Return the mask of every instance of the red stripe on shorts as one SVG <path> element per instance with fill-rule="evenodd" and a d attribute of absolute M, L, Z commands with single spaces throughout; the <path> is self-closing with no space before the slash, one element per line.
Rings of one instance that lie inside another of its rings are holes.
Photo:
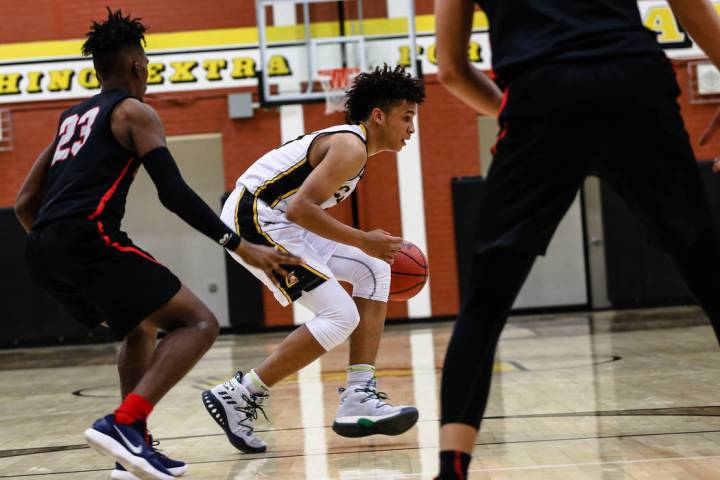
<path fill-rule="evenodd" d="M 504 90 L 500 106 L 498 112 L 498 116 L 502 113 L 506 106 L 508 101 L 509 93 L 509 87 Z"/>
<path fill-rule="evenodd" d="M 105 242 L 107 246 L 117 249 L 118 251 L 135 253 L 152 262 L 161 265 L 159 262 L 144 252 L 134 247 L 130 246 L 124 246 L 116 242 L 112 242 L 110 238 L 105 234 L 104 229 L 102 222 L 98 221 L 97 223 L 99 232 L 102 238 Z"/>
<path fill-rule="evenodd" d="M 506 124 L 504 127 L 498 135 L 495 144 L 491 147 L 491 151 L 492 155 L 496 155 L 497 150 L 499 142 L 507 135 L 508 131 L 508 127 Z"/>
<path fill-rule="evenodd" d="M 491 151 L 492 155 L 495 155 L 497 150 L 498 144 L 507 134 L 508 127 L 506 123 L 498 135 L 495 144 L 491 147 Z M 509 94 L 509 87 L 504 90 L 503 95 L 500 106 L 498 112 L 498 118 L 502 112 L 503 112 L 507 105 Z"/>

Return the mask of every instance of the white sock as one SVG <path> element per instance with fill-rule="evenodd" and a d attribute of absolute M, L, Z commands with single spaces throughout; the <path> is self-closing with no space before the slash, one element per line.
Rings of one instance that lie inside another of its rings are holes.
<path fill-rule="evenodd" d="M 347 380 L 348 386 L 361 385 L 365 385 L 375 377 L 375 368 L 373 365 L 365 364 L 356 364 L 354 365 L 350 365 L 347 369 Z"/>
<path fill-rule="evenodd" d="M 265 396 L 269 395 L 269 389 L 253 369 L 251 369 L 248 373 L 243 376 L 242 380 L 242 384 L 250 393 L 254 395 Z"/>

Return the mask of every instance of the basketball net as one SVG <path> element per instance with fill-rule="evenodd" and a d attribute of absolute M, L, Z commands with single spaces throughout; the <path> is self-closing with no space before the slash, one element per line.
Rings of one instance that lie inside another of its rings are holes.
<path fill-rule="evenodd" d="M 360 69 L 355 67 L 340 67 L 337 68 L 318 70 L 318 78 L 325 94 L 326 102 L 325 114 L 330 114 L 338 112 L 345 112 L 345 107 L 346 91 L 354 77 L 360 72 Z"/>

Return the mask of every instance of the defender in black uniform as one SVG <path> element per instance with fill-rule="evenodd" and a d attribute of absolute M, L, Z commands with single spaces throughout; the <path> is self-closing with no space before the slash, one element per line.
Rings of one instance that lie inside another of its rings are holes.
<path fill-rule="evenodd" d="M 671 255 L 678 269 L 710 319 L 717 336 L 720 332 L 720 265 L 711 228 L 711 221 L 693 153 L 676 100 L 679 90 L 671 65 L 664 55 L 653 34 L 642 26 L 636 0 L 477 0 L 489 19 L 494 71 L 504 92 L 468 62 L 467 51 L 474 7 L 473 0 L 436 0 L 437 52 L 440 80 L 450 91 L 480 113 L 498 117 L 501 131 L 483 192 L 471 282 L 448 348 L 442 380 L 441 479 L 464 479 L 489 392 L 495 348 L 510 309 L 537 256 L 543 254 L 555 230 L 587 175 L 594 174 L 606 180 L 632 207 L 656 241 Z M 709 0 L 668 0 L 682 23 L 715 64 L 720 66 L 720 22 Z"/>
<path fill-rule="evenodd" d="M 214 315 L 168 269 L 135 244 L 120 229 L 128 190 L 141 163 L 156 185 L 161 202 L 195 228 L 269 274 L 287 275 L 281 264 L 297 264 L 299 259 L 268 248 L 244 242 L 186 185 L 166 146 L 163 126 L 156 112 L 142 101 L 147 85 L 147 59 L 142 46 L 145 28 L 139 21 L 111 12 L 104 23 L 93 23 L 82 52 L 91 56 L 102 85 L 101 93 L 65 111 L 61 116 L 56 137 L 36 161 L 17 196 L 16 215 L 29 233 L 26 257 L 33 279 L 69 308 L 75 317 L 90 328 L 105 322 L 123 342 L 118 362 L 123 402 L 115 412 L 99 420 L 85 433 L 90 445 L 120 462 L 112 477 L 129 478 L 123 466 L 139 477 L 167 479 L 184 472 L 186 465 L 156 453 L 146 435 L 145 422 L 154 405 L 185 375 L 213 342 L 219 330 Z M 168 333 L 155 349 L 156 330 Z"/>

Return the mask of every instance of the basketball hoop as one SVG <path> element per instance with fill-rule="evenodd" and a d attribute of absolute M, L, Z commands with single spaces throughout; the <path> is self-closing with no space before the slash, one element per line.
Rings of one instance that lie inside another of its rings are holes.
<path fill-rule="evenodd" d="M 337 68 L 318 70 L 318 78 L 325 94 L 326 102 L 325 114 L 329 114 L 345 111 L 345 105 L 346 91 L 352 80 L 361 70 L 355 67 L 340 67 Z"/>

